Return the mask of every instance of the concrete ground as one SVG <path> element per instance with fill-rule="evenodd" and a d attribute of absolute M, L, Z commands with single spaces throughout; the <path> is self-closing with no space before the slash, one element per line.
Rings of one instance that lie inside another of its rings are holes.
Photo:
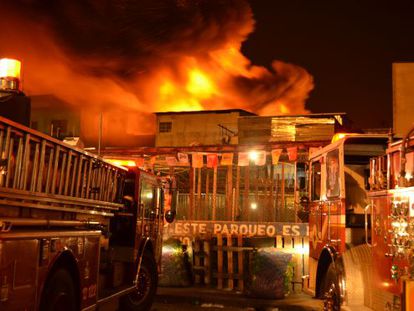
<path fill-rule="evenodd" d="M 205 288 L 192 287 L 184 288 L 158 287 L 157 295 L 152 311 L 159 311 L 176 310 L 180 311 L 199 310 L 209 310 L 213 311 L 218 310 L 241 311 L 296 311 L 318 311 L 323 310 L 323 306 L 322 301 L 314 299 L 308 295 L 303 293 L 294 293 L 283 299 L 276 300 L 247 297 L 241 293 L 230 291 Z"/>

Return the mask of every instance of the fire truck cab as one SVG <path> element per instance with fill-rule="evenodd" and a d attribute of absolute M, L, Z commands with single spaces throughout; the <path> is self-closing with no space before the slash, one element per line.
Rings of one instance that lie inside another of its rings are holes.
<path fill-rule="evenodd" d="M 367 135 L 349 135 L 314 153 L 310 157 L 310 268 L 309 286 L 316 297 L 325 299 L 325 310 L 365 310 L 410 311 L 414 310 L 414 147 L 414 127 L 404 139 L 393 143 L 386 144 L 386 137 Z"/>
<path fill-rule="evenodd" d="M 157 268 L 161 250 L 161 235 L 164 219 L 164 197 L 168 182 L 138 169 L 128 170 L 105 161 L 94 155 L 67 145 L 58 140 L 6 119 L 0 117 L 0 310 L 8 311 L 15 310 L 103 310 L 110 305 L 117 304 L 120 310 L 149 310 L 155 293 L 157 282 Z M 166 216 L 172 222 L 173 212 L 168 212 Z"/>
<path fill-rule="evenodd" d="M 368 203 L 369 177 L 370 158 L 374 156 L 383 155 L 385 151 L 388 138 L 386 135 L 348 134 L 333 138 L 333 143 L 310 154 L 309 173 L 309 198 L 308 202 L 309 214 L 309 237 L 310 241 L 309 274 L 309 290 L 319 298 L 324 298 L 332 285 L 336 287 L 339 298 L 344 296 L 344 288 L 339 286 L 342 275 L 341 261 L 342 255 L 347 250 L 365 243 L 365 207 Z"/>

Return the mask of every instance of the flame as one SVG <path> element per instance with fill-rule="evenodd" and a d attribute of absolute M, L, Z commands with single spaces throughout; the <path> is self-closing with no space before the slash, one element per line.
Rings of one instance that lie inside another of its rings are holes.
<path fill-rule="evenodd" d="M 135 162 L 136 161 L 131 160 L 119 159 L 104 159 L 108 162 L 112 164 L 117 166 L 130 167 L 135 167 L 137 166 Z"/>
<path fill-rule="evenodd" d="M 214 89 L 215 89 L 212 82 L 206 74 L 202 72 L 198 69 L 192 69 L 189 73 L 188 82 L 186 86 L 187 91 L 195 96 L 199 98 L 209 98 L 214 93 Z"/>
<path fill-rule="evenodd" d="M 267 68 L 255 65 L 241 53 L 242 43 L 253 30 L 254 26 L 253 16 L 247 1 L 225 2 L 208 0 L 190 1 L 130 2 L 131 10 L 121 1 L 110 1 L 109 6 L 113 5 L 115 9 L 111 11 L 97 3 L 88 7 L 88 13 L 80 3 L 62 1 L 44 11 L 57 14 L 44 15 L 42 10 L 34 11 L 32 1 L 16 0 L 16 4 L 0 21 L 0 29 L 8 30 L 0 33 L 0 41 L 8 43 L 0 46 L 0 55 L 9 55 L 25 61 L 25 94 L 30 95 L 52 94 L 63 104 L 81 109 L 81 132 L 86 136 L 85 145 L 96 144 L 99 125 L 99 115 L 103 113 L 103 138 L 125 146 L 130 143 L 122 140 L 127 136 L 149 135 L 154 133 L 153 112 L 231 109 L 244 109 L 261 115 L 294 114 L 306 113 L 305 102 L 313 86 L 312 76 L 304 69 L 296 65 L 275 61 Z M 173 11 L 187 18 L 170 19 L 172 13 L 167 9 L 175 5 Z M 110 23 L 114 20 L 120 23 L 127 23 L 124 28 Z M 37 20 L 31 20 L 36 14 L 29 13 L 38 13 L 42 16 Z M 106 12 L 111 12 L 110 18 L 101 17 Z M 107 34 L 103 36 L 96 36 L 96 31 Z"/>

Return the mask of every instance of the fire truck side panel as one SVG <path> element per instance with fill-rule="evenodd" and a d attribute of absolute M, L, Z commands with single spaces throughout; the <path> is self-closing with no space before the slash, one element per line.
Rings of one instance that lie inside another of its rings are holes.
<path fill-rule="evenodd" d="M 1 294 L 2 310 L 35 310 L 35 305 L 39 306 L 48 278 L 59 268 L 65 269 L 71 274 L 76 293 L 82 308 L 96 303 L 99 247 L 100 232 L 61 232 L 45 231 L 41 232 L 31 231 L 29 234 L 38 238 L 26 239 L 27 233 L 23 232 L 6 234 L 1 234 L 1 261 L 0 270 L 3 279 L 1 283 Z"/>
<path fill-rule="evenodd" d="M 391 268 L 394 260 L 389 255 L 389 245 L 391 237 L 390 233 L 388 232 L 391 228 L 389 219 L 391 202 L 391 196 L 383 192 L 382 195 L 375 196 L 371 195 L 372 217 L 373 217 L 371 233 L 372 235 L 372 251 L 373 277 L 374 283 L 379 290 L 388 291 L 396 295 L 401 294 L 401 284 L 391 279 Z"/>
<path fill-rule="evenodd" d="M 34 310 L 35 306 L 34 302 L 36 297 L 37 290 L 36 286 L 39 249 L 39 240 L 35 239 L 21 240 L 10 240 L 0 239 L 0 268 L 2 279 L 0 282 L 1 289 L 0 300 L 2 303 L 2 310 Z"/>

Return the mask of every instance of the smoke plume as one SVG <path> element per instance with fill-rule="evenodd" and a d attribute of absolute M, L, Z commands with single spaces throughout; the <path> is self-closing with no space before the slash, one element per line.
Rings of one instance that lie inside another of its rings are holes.
<path fill-rule="evenodd" d="M 24 91 L 29 95 L 52 94 L 59 99 L 82 109 L 84 118 L 83 122 L 84 131 L 96 136 L 85 124 L 95 124 L 98 113 L 103 111 L 112 121 L 106 125 L 107 134 L 115 139 L 124 132 L 130 135 L 151 134 L 154 126 L 152 113 L 156 111 L 170 111 L 241 108 L 255 113 L 270 115 L 293 113 L 306 113 L 305 101 L 313 87 L 313 80 L 306 70 L 296 65 L 274 61 L 270 69 L 253 65 L 240 51 L 242 43 L 254 29 L 254 18 L 247 2 L 240 0 L 104 0 L 43 0 L 11 0 L 5 3 L 5 9 L 0 20 L 0 42 L 0 57 L 12 57 L 22 60 Z"/>

